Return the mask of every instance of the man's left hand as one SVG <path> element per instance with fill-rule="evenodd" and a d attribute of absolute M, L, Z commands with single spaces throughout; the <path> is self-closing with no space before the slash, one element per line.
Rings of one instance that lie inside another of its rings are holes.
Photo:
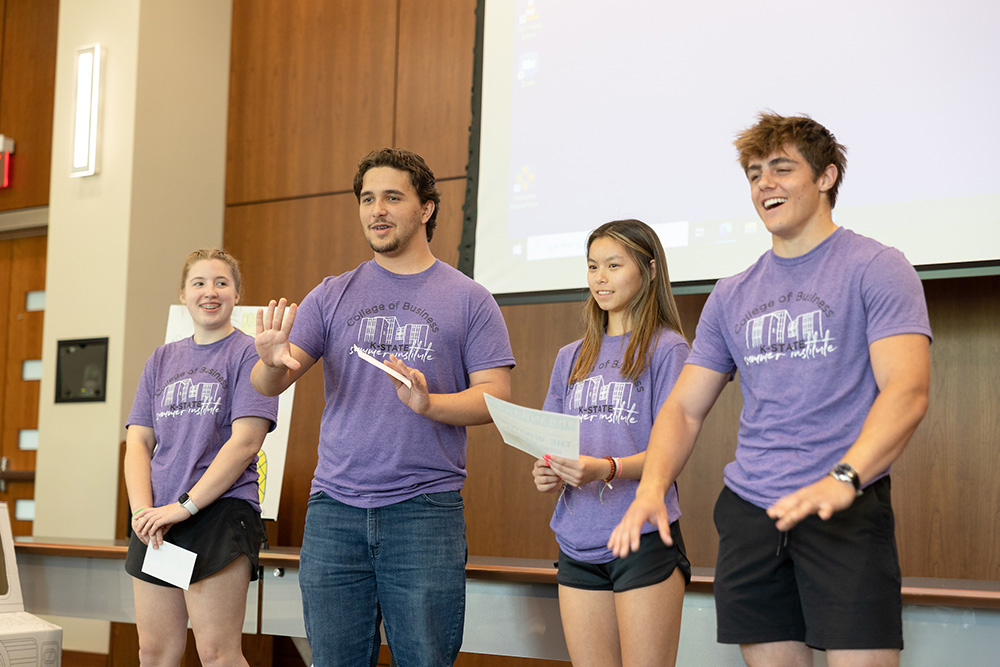
<path fill-rule="evenodd" d="M 405 364 L 394 355 L 390 355 L 389 359 L 382 362 L 410 380 L 412 386 L 408 387 L 396 378 L 390 376 L 395 386 L 398 398 L 416 413 L 422 415 L 426 414 L 430 404 L 429 392 L 425 377 L 419 370 L 410 367 Z"/>
<path fill-rule="evenodd" d="M 788 531 L 808 516 L 815 514 L 824 520 L 830 519 L 835 512 L 844 510 L 852 504 L 856 496 L 856 492 L 852 485 L 838 480 L 829 475 L 817 482 L 801 489 L 780 499 L 767 509 L 768 516 L 776 520 L 776 528 L 781 531 Z"/>

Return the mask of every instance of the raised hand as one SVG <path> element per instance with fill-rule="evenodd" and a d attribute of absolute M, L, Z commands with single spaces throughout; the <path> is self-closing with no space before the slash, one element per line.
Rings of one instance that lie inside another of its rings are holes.
<path fill-rule="evenodd" d="M 293 303 L 286 308 L 287 301 L 284 297 L 277 301 L 271 300 L 266 310 L 259 308 L 256 317 L 256 326 L 255 347 L 262 363 L 271 368 L 295 370 L 300 369 L 300 363 L 292 356 L 289 336 L 295 317 L 297 305 Z"/>

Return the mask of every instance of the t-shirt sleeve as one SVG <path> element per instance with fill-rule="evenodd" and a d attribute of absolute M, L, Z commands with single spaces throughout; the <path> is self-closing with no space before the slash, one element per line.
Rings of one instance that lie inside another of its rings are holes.
<path fill-rule="evenodd" d="M 508 331 L 501 311 L 492 295 L 486 292 L 473 310 L 465 345 L 466 373 L 501 367 L 513 367 L 515 363 L 510 343 Z"/>
<path fill-rule="evenodd" d="M 681 372 L 690 354 L 690 349 L 685 340 L 666 335 L 660 342 L 654 358 L 655 365 L 652 374 L 654 396 L 653 400 L 654 416 L 669 395 Z"/>
<path fill-rule="evenodd" d="M 140 378 L 138 386 L 126 424 L 126 428 L 131 425 L 154 427 L 154 410 L 153 406 L 156 359 L 155 351 L 147 360 Z"/>
<path fill-rule="evenodd" d="M 560 350 L 554 363 L 547 392 L 543 406 L 544 411 L 556 413 L 563 413 L 564 405 L 564 397 L 566 392 L 571 366 L 575 359 L 574 349 L 578 347 L 579 343 L 565 347 Z"/>
<path fill-rule="evenodd" d="M 323 297 L 327 281 L 323 281 L 318 286 L 311 290 L 297 307 L 296 316 L 289 337 L 289 342 L 300 348 L 313 358 L 318 360 L 322 358 L 326 345 L 326 326 L 323 314 L 324 308 L 324 301 Z"/>
<path fill-rule="evenodd" d="M 269 431 L 274 430 L 277 418 L 278 396 L 271 397 L 262 395 L 253 388 L 251 381 L 251 372 L 259 358 L 250 339 L 247 345 L 234 361 L 234 385 L 232 391 L 231 419 L 234 420 L 245 417 L 258 417 L 270 420 Z"/>
<path fill-rule="evenodd" d="M 862 278 L 861 287 L 867 318 L 867 339 L 870 344 L 880 339 L 896 335 L 917 333 L 932 337 L 922 284 L 915 270 L 902 253 L 893 248 L 887 248 L 875 256 L 866 268 Z"/>
<path fill-rule="evenodd" d="M 716 289 L 709 295 L 701 314 L 696 330 L 696 337 L 690 354 L 687 359 L 686 363 L 700 366 L 719 372 L 731 375 L 736 371 L 736 365 L 726 343 L 723 326 L 722 298 L 717 284 Z"/>

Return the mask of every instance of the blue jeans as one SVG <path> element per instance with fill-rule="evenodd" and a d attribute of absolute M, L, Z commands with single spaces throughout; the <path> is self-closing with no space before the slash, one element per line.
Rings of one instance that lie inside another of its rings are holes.
<path fill-rule="evenodd" d="M 339 502 L 320 492 L 309 499 L 303 544 L 301 549 L 299 578 L 307 633 L 315 667 L 376 665 L 380 640 L 378 628 L 381 617 L 392 656 L 399 667 L 453 666 L 462 643 L 465 607 L 465 565 L 467 558 L 463 500 L 459 491 L 426 494 L 392 505 L 370 509 L 355 508 Z"/>

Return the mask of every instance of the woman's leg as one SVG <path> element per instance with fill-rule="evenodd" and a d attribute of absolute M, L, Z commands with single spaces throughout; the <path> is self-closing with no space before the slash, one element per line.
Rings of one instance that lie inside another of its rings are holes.
<path fill-rule="evenodd" d="M 615 594 L 615 608 L 620 636 L 622 663 L 625 667 L 662 666 L 672 667 L 676 660 L 679 638 L 684 589 L 684 575 L 676 567 L 670 577 L 660 583 Z"/>
<path fill-rule="evenodd" d="M 622 665 L 622 660 L 616 612 L 615 594 L 611 591 L 600 591 L 581 589 L 560 585 L 558 589 L 560 611 L 564 633 L 571 660 L 574 667 L 613 667 Z"/>
<path fill-rule="evenodd" d="M 188 618 L 183 590 L 156 585 L 133 578 L 136 619 L 139 643 L 139 654 L 140 664 L 144 667 L 175 667 L 179 665 L 185 651 Z"/>
<path fill-rule="evenodd" d="M 215 575 L 192 584 L 185 597 L 200 660 L 204 667 L 244 667 L 248 665 L 242 654 L 241 634 L 246 610 L 246 602 L 250 577 L 250 562 L 241 556 Z"/>

